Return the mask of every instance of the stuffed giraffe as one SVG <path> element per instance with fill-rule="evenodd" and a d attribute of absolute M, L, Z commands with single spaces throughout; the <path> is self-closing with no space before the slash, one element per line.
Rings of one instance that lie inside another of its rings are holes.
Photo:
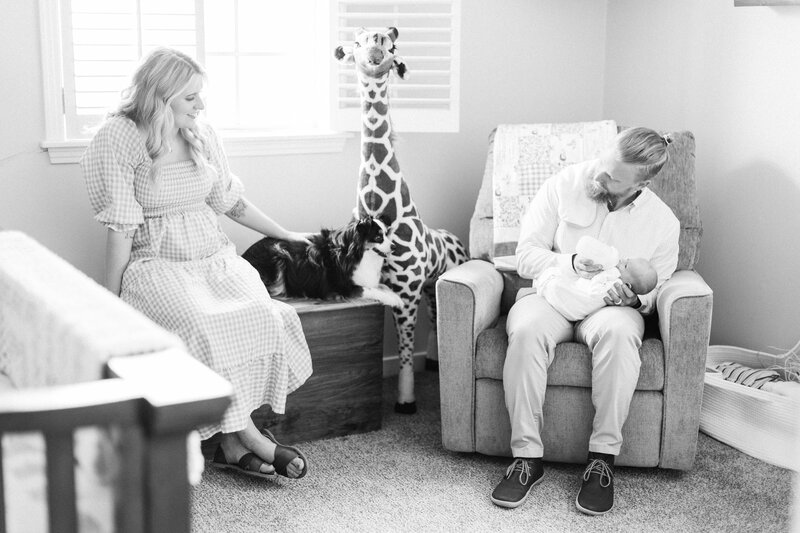
<path fill-rule="evenodd" d="M 403 301 L 403 307 L 393 309 L 395 327 L 397 332 L 400 363 L 396 412 L 407 414 L 414 414 L 417 408 L 414 393 L 413 354 L 416 320 L 424 291 L 434 329 L 436 320 L 434 285 L 436 278 L 447 270 L 468 260 L 466 249 L 457 237 L 448 231 L 428 228 L 420 218 L 395 155 L 392 139 L 393 130 L 389 114 L 388 79 L 393 68 L 401 79 L 406 73 L 406 66 L 396 55 L 395 41 L 399 31 L 392 26 L 384 31 L 357 30 L 352 48 L 339 46 L 335 51 L 335 58 L 343 63 L 354 63 L 360 91 L 362 128 L 360 173 L 358 182 L 356 215 L 380 217 L 387 223 L 393 248 L 385 263 L 381 278 Z"/>

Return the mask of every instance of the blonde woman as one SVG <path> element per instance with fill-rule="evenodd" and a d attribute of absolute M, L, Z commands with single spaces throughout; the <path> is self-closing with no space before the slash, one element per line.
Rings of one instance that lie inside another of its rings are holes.
<path fill-rule="evenodd" d="M 232 403 L 219 424 L 198 428 L 202 439 L 223 433 L 213 464 L 263 478 L 278 474 L 291 478 L 302 478 L 309 468 L 306 459 L 298 449 L 279 444 L 269 431 L 260 432 L 249 418 L 253 410 L 268 403 L 275 412 L 284 413 L 286 397 L 312 374 L 311 359 L 298 317 L 291 307 L 270 298 L 256 271 L 240 257 L 218 223 L 221 214 L 266 236 L 303 241 L 307 236 L 284 229 L 245 199 L 241 182 L 230 171 L 225 153 L 214 129 L 198 121 L 205 104 L 201 93 L 205 77 L 202 67 L 190 57 L 173 49 L 156 49 L 140 65 L 116 112 L 112 112 L 93 138 L 81 162 L 95 219 L 107 227 L 106 287 L 159 324 L 182 338 L 192 355 L 230 381 L 234 391 Z"/>

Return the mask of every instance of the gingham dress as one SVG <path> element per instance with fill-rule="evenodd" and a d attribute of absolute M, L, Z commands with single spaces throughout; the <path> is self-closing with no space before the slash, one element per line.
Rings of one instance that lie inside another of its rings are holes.
<path fill-rule="evenodd" d="M 234 390 L 233 402 L 219 424 L 198 428 L 203 440 L 218 432 L 231 432 L 243 429 L 252 411 L 267 403 L 276 413 L 283 413 L 287 394 L 299 387 L 312 373 L 311 358 L 298 316 L 290 305 L 271 299 L 255 269 L 237 254 L 234 246 L 219 226 L 218 217 L 232 208 L 242 195 L 243 187 L 238 178 L 231 173 L 219 139 L 210 127 L 204 127 L 210 169 L 200 168 L 191 160 L 164 165 L 155 183 L 150 176 L 152 162 L 134 122 L 124 117 L 113 117 L 106 121 L 91 142 L 81 161 L 91 205 L 99 222 L 118 231 L 135 230 L 130 261 L 123 275 L 121 298 L 159 324 L 182 338 L 191 354 L 231 382 Z"/>

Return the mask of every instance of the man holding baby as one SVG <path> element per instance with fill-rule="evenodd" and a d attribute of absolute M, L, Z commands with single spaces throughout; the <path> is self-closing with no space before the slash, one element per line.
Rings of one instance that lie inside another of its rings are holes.
<path fill-rule="evenodd" d="M 503 377 L 506 404 L 512 424 L 511 447 L 514 459 L 490 499 L 500 507 L 519 507 L 543 475 L 543 448 L 540 432 L 548 369 L 558 343 L 573 340 L 587 344 L 592 353 L 592 399 L 595 409 L 587 463 L 576 505 L 579 510 L 590 515 L 604 514 L 613 507 L 613 466 L 622 444 L 622 430 L 639 375 L 640 363 L 639 351 L 644 330 L 644 316 L 653 313 L 659 287 L 674 273 L 678 259 L 680 223 L 668 206 L 647 187 L 667 161 L 669 139 L 647 128 L 630 128 L 619 133 L 605 152 L 598 158 L 567 167 L 546 181 L 533 199 L 524 216 L 516 253 L 518 274 L 534 280 L 546 270 L 556 267 L 566 274 L 588 279 L 618 265 L 602 265 L 577 252 L 579 238 L 589 236 L 617 250 L 620 258 L 640 258 L 649 262 L 658 275 L 655 289 L 640 296 L 620 281 L 611 287 L 603 299 L 606 305 L 581 320 L 570 321 L 540 294 L 528 294 L 518 299 L 509 313 L 507 322 L 508 344 Z"/>

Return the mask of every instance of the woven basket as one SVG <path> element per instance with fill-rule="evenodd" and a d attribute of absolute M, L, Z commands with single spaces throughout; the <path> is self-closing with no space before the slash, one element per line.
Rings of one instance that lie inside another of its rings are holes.
<path fill-rule="evenodd" d="M 706 371 L 700 423 L 701 431 L 751 456 L 784 468 L 800 471 L 800 404 L 786 396 L 727 381 L 718 372 Z M 772 355 L 732 346 L 716 345 L 709 347 L 707 355 L 707 368 L 723 362 L 734 362 L 753 368 L 764 368 L 783 364 L 789 354 Z"/>

